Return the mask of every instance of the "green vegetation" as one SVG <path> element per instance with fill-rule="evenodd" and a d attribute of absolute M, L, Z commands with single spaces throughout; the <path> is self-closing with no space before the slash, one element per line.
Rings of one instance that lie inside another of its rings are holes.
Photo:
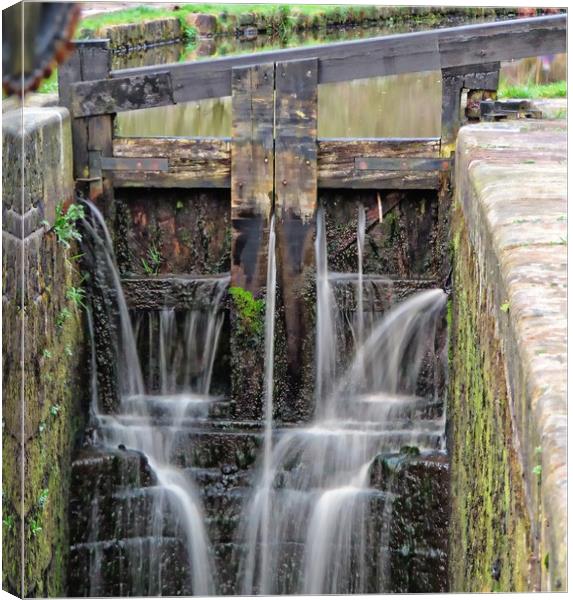
<path fill-rule="evenodd" d="M 251 292 L 240 287 L 230 287 L 229 292 L 234 302 L 239 318 L 239 331 L 245 333 L 251 333 L 257 335 L 263 331 L 264 325 L 265 301 L 262 299 L 255 299 Z"/>
<path fill-rule="evenodd" d="M 71 318 L 72 314 L 70 310 L 66 307 L 62 308 L 56 319 L 56 328 L 61 329 L 66 321 L 70 318 Z"/>
<path fill-rule="evenodd" d="M 78 204 L 71 204 L 64 213 L 62 202 L 56 206 L 56 216 L 54 224 L 51 230 L 53 230 L 59 243 L 63 245 L 67 249 L 69 249 L 73 240 L 81 241 L 82 237 L 76 226 L 77 221 L 84 217 L 84 207 Z M 43 224 L 49 227 L 49 222 L 44 220 Z"/>
<path fill-rule="evenodd" d="M 42 528 L 38 519 L 32 519 L 30 522 L 30 530 L 32 534 L 33 537 L 36 537 L 42 530 Z"/>
<path fill-rule="evenodd" d="M 77 28 L 78 36 L 81 39 L 87 32 L 92 31 L 97 32 L 102 28 L 111 25 L 127 24 L 146 21 L 166 17 L 178 16 L 181 10 L 171 10 L 167 8 L 163 8 L 144 6 L 135 6 L 135 7 L 117 11 L 107 12 L 88 17 L 81 20 Z M 191 12 L 187 10 L 184 12 Z"/>
<path fill-rule="evenodd" d="M 498 91 L 498 98 L 517 98 L 530 99 L 553 98 L 563 98 L 567 96 L 567 81 L 559 81 L 559 82 L 544 84 L 534 84 L 514 85 L 502 84 Z"/>
<path fill-rule="evenodd" d="M 45 487 L 41 492 L 38 499 L 38 504 L 41 509 L 42 509 L 46 506 L 49 496 L 49 490 Z"/>
<path fill-rule="evenodd" d="M 77 308 L 85 308 L 85 304 L 84 302 L 85 296 L 85 292 L 84 288 L 71 286 L 67 289 L 66 294 L 66 298 L 72 302 Z"/>
<path fill-rule="evenodd" d="M 39 93 L 58 93 L 58 78 L 57 69 L 54 69 L 51 74 L 47 79 L 43 80 L 38 90 Z"/>
<path fill-rule="evenodd" d="M 500 310 L 505 313 L 509 312 L 510 306 L 510 304 L 508 300 L 500 305 Z"/>
<path fill-rule="evenodd" d="M 147 258 L 142 258 L 141 261 L 144 270 L 147 275 L 158 275 L 162 259 L 160 251 L 155 244 L 151 244 L 147 252 Z"/>
<path fill-rule="evenodd" d="M 13 515 L 9 515 L 3 519 L 3 524 L 9 531 L 13 528 L 15 524 L 15 520 Z"/>

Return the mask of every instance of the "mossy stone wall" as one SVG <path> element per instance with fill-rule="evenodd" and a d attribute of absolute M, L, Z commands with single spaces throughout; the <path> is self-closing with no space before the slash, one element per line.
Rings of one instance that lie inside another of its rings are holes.
<path fill-rule="evenodd" d="M 448 309 L 450 325 L 450 390 L 448 406 L 452 513 L 450 533 L 450 590 L 458 592 L 523 591 L 530 589 L 529 562 L 532 545 L 529 519 L 524 501 L 521 467 L 514 443 L 504 360 L 493 310 L 493 293 L 487 286 L 470 243 L 461 208 L 456 204 L 453 222 L 453 269 L 454 290 Z"/>
<path fill-rule="evenodd" d="M 57 204 L 71 200 L 73 191 L 70 120 L 66 108 L 25 109 L 23 127 L 21 110 L 5 113 L 3 121 L 3 332 L 3 567 L 3 589 L 18 596 L 60 596 L 66 593 L 65 573 L 68 550 L 68 500 L 72 448 L 85 411 L 82 403 L 87 391 L 83 377 L 83 328 L 81 307 L 68 298 L 70 288 L 80 286 L 80 276 L 76 259 L 77 247 L 66 249 L 43 222 L 53 223 Z"/>
<path fill-rule="evenodd" d="M 456 146 L 455 203 L 452 245 L 454 254 L 454 292 L 451 310 L 451 384 L 449 405 L 452 464 L 452 586 L 455 590 L 488 589 L 566 590 L 567 586 L 567 528 L 566 259 L 566 127 L 561 121 L 527 120 L 517 125 L 513 121 L 472 125 L 460 129 Z"/>

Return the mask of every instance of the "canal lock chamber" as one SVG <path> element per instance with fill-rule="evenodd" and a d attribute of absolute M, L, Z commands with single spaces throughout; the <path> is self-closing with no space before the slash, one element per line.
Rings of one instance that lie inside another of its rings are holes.
<path fill-rule="evenodd" d="M 447 357 L 446 296 L 441 288 L 447 276 L 447 207 L 437 191 L 320 191 L 312 246 L 317 266 L 305 274 L 299 370 L 289 373 L 284 293 L 278 280 L 274 315 L 273 378 L 269 405 L 268 334 L 269 271 L 263 292 L 255 297 L 230 284 L 230 204 L 225 192 L 174 190 L 164 191 L 117 189 L 114 215 L 107 218 L 112 249 L 105 241 L 103 218 L 90 208 L 87 219 L 92 304 L 88 320 L 91 328 L 93 397 L 88 435 L 73 461 L 70 512 L 72 526 L 68 593 L 75 596 L 226 594 L 257 593 L 351 593 L 448 591 L 449 472 L 445 433 Z M 269 230 L 263 234 L 265 255 L 258 268 L 268 271 Z M 108 340 L 107 355 L 99 352 L 94 340 Z M 111 249 L 115 253 L 118 273 L 111 273 Z M 265 412 L 272 406 L 271 426 Z"/>

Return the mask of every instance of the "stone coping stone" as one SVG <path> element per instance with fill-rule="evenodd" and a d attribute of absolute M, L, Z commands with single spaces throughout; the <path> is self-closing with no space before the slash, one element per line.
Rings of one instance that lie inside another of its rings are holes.
<path fill-rule="evenodd" d="M 520 120 L 478 124 L 461 128 L 457 142 L 455 177 L 457 198 L 461 202 L 470 235 L 487 285 L 495 289 L 498 309 L 497 319 L 505 357 L 513 404 L 517 405 L 521 393 L 525 398 L 525 419 L 517 418 L 515 423 L 523 461 L 526 488 L 538 489 L 541 506 L 541 550 L 549 559 L 549 576 L 542 586 L 549 589 L 566 589 L 567 517 L 567 226 L 567 133 L 565 121 Z M 541 454 L 541 484 L 535 466 Z M 519 415 L 520 406 L 512 406 L 512 410 Z"/>
<path fill-rule="evenodd" d="M 25 237 L 41 227 L 43 219 L 53 224 L 57 203 L 65 202 L 73 198 L 72 151 L 70 115 L 67 109 L 62 107 L 24 107 L 4 113 L 2 118 L 3 168 L 2 176 L 3 192 L 3 229 L 15 235 L 21 235 L 23 218 Z M 23 174 L 19 166 L 23 158 L 25 162 Z M 24 193 L 22 202 L 22 185 Z"/>
<path fill-rule="evenodd" d="M 56 107 L 59 103 L 59 97 L 58 93 L 41 93 L 37 92 L 27 94 L 24 99 L 24 106 L 27 107 L 37 108 L 46 107 Z M 20 111 L 22 106 L 22 101 L 20 97 L 13 96 L 2 100 L 2 113 L 6 113 L 10 111 Z"/>

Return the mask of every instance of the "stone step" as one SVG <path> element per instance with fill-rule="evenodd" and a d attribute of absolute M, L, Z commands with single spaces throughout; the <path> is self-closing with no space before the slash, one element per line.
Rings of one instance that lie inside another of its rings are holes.
<path fill-rule="evenodd" d="M 155 477 L 149 466 L 147 459 L 143 454 L 133 450 L 110 449 L 95 446 L 83 448 L 77 451 L 72 462 L 71 479 L 71 499 L 89 503 L 90 499 L 97 494 L 104 495 L 111 494 L 116 490 L 130 487 L 137 488 L 155 484 Z"/>
<path fill-rule="evenodd" d="M 180 418 L 191 419 L 195 417 L 208 418 L 229 418 L 231 413 L 231 403 L 220 397 L 187 393 L 179 393 L 177 394 L 149 394 L 124 398 L 122 402 L 122 410 L 123 414 L 145 415 L 158 420 L 164 419 L 167 423 Z"/>
<path fill-rule="evenodd" d="M 386 423 L 404 420 L 416 421 L 421 420 L 438 420 L 442 418 L 443 412 L 443 401 L 430 399 L 415 396 L 391 395 L 384 393 L 359 395 L 353 398 L 345 407 L 345 411 L 348 416 L 358 419 L 368 419 Z"/>
<path fill-rule="evenodd" d="M 407 593 L 435 593 L 448 591 L 447 582 L 447 554 L 440 550 L 413 551 L 406 553 L 396 548 L 378 545 L 370 546 L 371 551 L 365 553 L 366 582 L 365 589 L 352 589 L 338 590 L 342 593 L 354 593 L 359 592 L 379 594 L 381 589 L 390 589 L 394 592 Z M 283 545 L 281 549 L 281 556 L 275 577 L 280 583 L 277 593 L 282 595 L 302 593 L 302 576 L 304 572 L 305 548 L 303 543 L 290 542 Z M 244 592 L 236 587 L 237 576 L 242 566 L 241 560 L 247 550 L 243 543 L 230 542 L 217 544 L 215 548 L 215 560 L 219 577 L 219 593 L 223 595 L 236 595 Z"/>
<path fill-rule="evenodd" d="M 118 540 L 71 545 L 70 552 L 68 579 L 68 595 L 72 597 L 114 597 L 130 595 L 135 596 L 173 596 L 190 595 L 192 591 L 188 574 L 188 562 L 186 549 L 179 539 L 162 537 L 158 538 L 145 537 L 126 540 Z"/>
<path fill-rule="evenodd" d="M 120 539 L 141 538 L 156 535 L 171 537 L 181 537 L 181 532 L 171 508 L 166 492 L 157 486 L 143 488 L 127 489 L 104 496 L 94 496 L 88 505 L 83 505 L 76 500 L 72 501 L 70 507 L 71 520 L 70 531 L 70 543 L 75 544 Z"/>

